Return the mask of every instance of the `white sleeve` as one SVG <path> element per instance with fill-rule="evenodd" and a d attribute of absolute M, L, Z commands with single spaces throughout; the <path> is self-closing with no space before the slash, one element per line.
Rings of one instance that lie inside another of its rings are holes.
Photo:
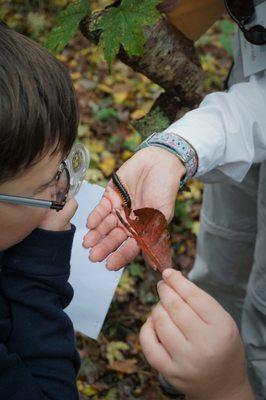
<path fill-rule="evenodd" d="M 220 181 L 227 177 L 231 178 L 236 181 L 242 181 L 252 164 L 266 160 L 266 70 L 250 77 L 249 81 L 233 85 L 228 92 L 217 92 L 206 96 L 199 108 L 190 112 L 166 129 L 166 131 L 174 132 L 191 143 L 197 152 L 199 159 L 199 167 L 196 176 L 207 182 L 216 181 Z"/>

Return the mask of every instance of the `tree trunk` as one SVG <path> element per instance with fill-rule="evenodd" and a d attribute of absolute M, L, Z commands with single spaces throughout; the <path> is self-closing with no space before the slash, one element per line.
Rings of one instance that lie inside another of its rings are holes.
<path fill-rule="evenodd" d="M 174 27 L 162 16 L 155 26 L 145 28 L 145 32 L 147 39 L 142 56 L 134 57 L 129 57 L 121 46 L 118 56 L 119 59 L 130 67 L 135 71 L 143 74 L 154 82 L 161 86 L 165 91 L 157 100 L 152 110 L 155 108 L 168 120 L 167 124 L 173 122 L 180 107 L 185 106 L 190 108 L 196 105 L 200 100 L 203 89 L 202 84 L 202 70 L 192 41 L 188 39 L 179 31 Z M 94 12 L 91 17 L 85 18 L 80 25 L 80 29 L 83 35 L 89 40 L 96 44 L 99 42 L 100 35 L 100 31 L 95 28 L 97 20 L 107 11 Z M 150 130 L 156 130 L 156 125 L 153 129 L 151 122 Z"/>

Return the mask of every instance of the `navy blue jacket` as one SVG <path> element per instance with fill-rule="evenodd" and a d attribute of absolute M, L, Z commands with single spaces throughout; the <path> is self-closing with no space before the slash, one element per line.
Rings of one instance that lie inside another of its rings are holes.
<path fill-rule="evenodd" d="M 78 400 L 78 394 L 76 384 L 76 378 L 80 363 L 79 357 L 75 347 L 74 330 L 70 320 L 63 310 L 70 302 L 73 296 L 73 290 L 68 281 L 70 270 L 70 260 L 71 250 L 75 229 L 72 225 L 71 231 L 59 232 L 53 232 L 37 229 L 23 241 L 0 254 L 0 400 Z"/>

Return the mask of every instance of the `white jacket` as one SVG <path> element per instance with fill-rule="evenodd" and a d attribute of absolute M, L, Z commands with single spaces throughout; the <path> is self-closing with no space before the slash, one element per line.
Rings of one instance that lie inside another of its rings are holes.
<path fill-rule="evenodd" d="M 266 160 L 266 45 L 263 45 L 263 66 L 265 56 L 265 69 L 249 77 L 243 82 L 235 84 L 226 92 L 218 92 L 207 95 L 198 109 L 189 112 L 182 118 L 165 130 L 175 132 L 191 143 L 198 153 L 199 161 L 199 167 L 196 176 L 207 182 L 217 182 L 230 178 L 236 181 L 242 181 L 253 163 L 259 163 Z M 235 39 L 235 51 L 234 58 L 238 65 L 240 57 L 239 52 L 238 33 Z M 263 17 L 266 24 L 266 15 Z"/>

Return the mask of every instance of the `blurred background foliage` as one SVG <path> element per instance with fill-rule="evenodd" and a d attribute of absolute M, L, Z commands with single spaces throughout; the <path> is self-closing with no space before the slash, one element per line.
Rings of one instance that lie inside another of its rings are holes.
<path fill-rule="evenodd" d="M 145 77 L 136 73 L 119 61 L 115 62 L 110 71 L 104 59 L 102 51 L 87 41 L 79 32 L 65 49 L 55 56 L 69 69 L 78 96 L 81 115 L 78 133 L 80 139 L 88 148 L 91 154 L 91 164 L 86 178 L 91 182 L 105 186 L 112 172 L 133 155 L 135 147 L 141 142 L 141 132 L 137 132 L 130 124 L 145 115 L 161 92 L 160 88 Z M 77 333 L 78 344 L 83 363 L 78 381 L 78 385 L 82 399 L 104 399 L 108 400 L 125 399 L 169 399 L 162 392 L 157 382 L 156 374 L 148 367 L 141 352 L 138 340 L 138 331 L 157 300 L 156 283 L 159 277 L 152 271 L 146 269 L 141 256 L 125 270 L 108 315 L 99 341 L 95 342 Z M 177 196 L 174 219 L 170 227 L 175 267 L 187 273 L 192 267 L 195 254 L 195 243 L 199 228 L 199 217 L 202 195 L 202 185 L 197 179 L 189 183 L 190 192 L 183 192 Z M 55 17 L 71 2 L 67 0 L 26 0 L 6 1 L 0 0 L 0 16 L 8 25 L 42 44 L 46 42 L 49 33 L 55 25 Z M 231 64 L 232 52 L 231 40 L 235 27 L 226 16 L 198 40 L 196 47 L 204 73 L 204 94 L 223 89 L 223 84 Z M 111 2 L 106 0 L 90 1 L 92 10 L 100 9 Z M 184 108 L 179 111 L 179 118 L 188 110 Z"/>

